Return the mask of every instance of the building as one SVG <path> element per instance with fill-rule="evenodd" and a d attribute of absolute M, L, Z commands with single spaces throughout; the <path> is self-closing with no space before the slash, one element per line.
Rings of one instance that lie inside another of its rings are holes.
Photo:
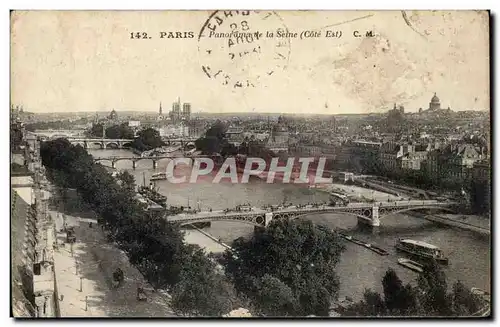
<path fill-rule="evenodd" d="M 267 145 L 267 148 L 276 153 L 289 153 L 289 147 L 288 143 L 289 139 L 289 132 L 287 127 L 282 116 L 280 116 L 276 125 L 273 126 Z"/>
<path fill-rule="evenodd" d="M 469 185 L 472 175 L 472 168 L 477 161 L 484 159 L 484 157 L 473 145 L 469 144 L 451 143 L 441 148 L 428 151 L 427 159 L 422 162 L 423 169 L 427 178 L 435 183 L 445 187 L 458 188 Z"/>
<path fill-rule="evenodd" d="M 232 145 L 239 146 L 244 140 L 243 129 L 238 128 L 234 128 L 230 127 L 225 133 L 227 139 L 229 143 L 234 144 Z"/>
<path fill-rule="evenodd" d="M 191 118 L 191 104 L 189 103 L 185 103 L 181 105 L 181 101 L 178 97 L 177 101 L 172 104 L 172 109 L 169 115 L 171 122 L 175 124 L 181 122 L 181 121 L 185 122 L 189 122 Z M 181 108 L 182 106 L 182 110 L 181 112 Z"/>
<path fill-rule="evenodd" d="M 354 141 L 347 141 L 340 146 L 338 153 L 335 154 L 335 163 L 338 169 L 347 169 L 358 172 L 367 173 L 376 173 L 379 169 L 379 160 L 382 143 L 362 140 L 356 140 Z"/>
<path fill-rule="evenodd" d="M 164 120 L 166 118 L 163 114 L 162 106 L 161 101 L 159 105 L 159 110 L 157 118 L 157 120 Z"/>
<path fill-rule="evenodd" d="M 118 115 L 115 110 L 114 108 L 108 116 L 108 120 L 113 121 L 117 121 L 118 119 Z"/>
<path fill-rule="evenodd" d="M 139 121 L 132 121 L 132 120 L 128 122 L 128 126 L 132 128 L 136 128 L 140 127 L 141 122 Z"/>
<path fill-rule="evenodd" d="M 160 136 L 161 137 L 165 137 L 169 138 L 174 137 L 188 137 L 189 135 L 189 127 L 183 124 L 172 124 L 159 128 L 158 129 Z"/>
<path fill-rule="evenodd" d="M 419 114 L 430 115 L 435 116 L 433 115 L 440 114 L 448 114 L 452 111 L 451 110 L 449 106 L 446 110 L 441 107 L 441 103 L 439 98 L 435 92 L 429 103 L 429 105 L 428 109 L 424 110 L 421 108 L 419 108 Z"/>
<path fill-rule="evenodd" d="M 486 159 L 478 161 L 473 164 L 472 172 L 471 185 L 471 192 L 470 196 L 471 202 L 471 206 L 474 213 L 483 214 L 491 214 L 491 170 L 490 161 Z"/>
<path fill-rule="evenodd" d="M 176 123 L 180 121 L 181 114 L 180 110 L 181 106 L 180 99 L 179 97 L 178 101 L 173 103 L 172 105 L 172 109 L 169 115 L 173 123 Z"/>
<path fill-rule="evenodd" d="M 430 103 L 429 101 L 429 106 L 428 110 L 434 111 L 435 110 L 440 110 L 441 108 L 441 106 L 440 99 L 438 98 L 436 93 L 435 92 L 433 98 L 432 96 Z"/>
<path fill-rule="evenodd" d="M 182 109 L 182 120 L 184 121 L 188 121 L 190 120 L 191 112 L 191 104 L 189 103 L 184 103 Z"/>

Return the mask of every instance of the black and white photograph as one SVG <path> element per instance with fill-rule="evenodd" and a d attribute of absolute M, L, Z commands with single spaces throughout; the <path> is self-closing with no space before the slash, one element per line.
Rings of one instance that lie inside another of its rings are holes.
<path fill-rule="evenodd" d="M 10 316 L 14 318 L 182 318 L 255 319 L 264 318 L 339 319 L 492 318 L 492 139 L 490 85 L 490 11 L 484 10 L 54 10 L 10 10 Z"/>

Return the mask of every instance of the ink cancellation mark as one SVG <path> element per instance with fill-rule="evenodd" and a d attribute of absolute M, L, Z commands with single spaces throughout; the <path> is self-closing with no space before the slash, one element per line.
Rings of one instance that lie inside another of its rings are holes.
<path fill-rule="evenodd" d="M 286 69 L 290 56 L 290 37 L 269 37 L 271 31 L 273 35 L 286 35 L 288 30 L 280 16 L 272 11 L 215 11 L 208 18 L 201 29 L 198 38 L 198 46 L 201 68 L 208 78 L 230 88 L 250 88 L 255 87 L 267 77 Z"/>

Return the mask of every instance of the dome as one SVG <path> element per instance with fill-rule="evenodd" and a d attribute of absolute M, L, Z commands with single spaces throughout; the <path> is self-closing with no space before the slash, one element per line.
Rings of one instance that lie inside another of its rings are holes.
<path fill-rule="evenodd" d="M 434 95 L 431 100 L 431 103 L 440 103 L 440 100 L 437 96 L 435 92 Z"/>

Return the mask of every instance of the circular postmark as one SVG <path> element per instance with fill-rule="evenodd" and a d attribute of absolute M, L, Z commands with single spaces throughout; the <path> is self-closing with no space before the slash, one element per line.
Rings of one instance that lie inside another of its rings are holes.
<path fill-rule="evenodd" d="M 254 87 L 265 78 L 287 68 L 290 55 L 290 39 L 289 32 L 280 16 L 272 11 L 265 11 L 233 10 L 231 11 L 216 11 L 211 14 L 202 27 L 198 36 L 198 49 L 202 71 L 208 78 L 222 85 L 232 88 L 249 88 Z"/>

